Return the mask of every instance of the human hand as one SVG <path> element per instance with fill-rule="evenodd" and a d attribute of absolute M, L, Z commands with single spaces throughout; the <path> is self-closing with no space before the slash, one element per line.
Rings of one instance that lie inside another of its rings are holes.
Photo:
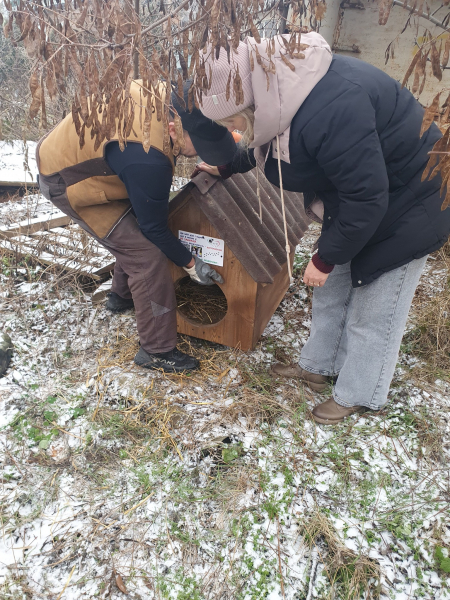
<path fill-rule="evenodd" d="M 219 177 L 220 175 L 218 168 L 219 167 L 209 165 L 204 162 L 202 162 L 197 164 L 192 174 L 191 173 L 191 178 L 193 178 L 197 175 L 202 171 L 206 172 L 214 176 L 215 176 Z"/>
<path fill-rule="evenodd" d="M 316 287 L 322 287 L 327 279 L 329 274 L 324 273 L 316 268 L 312 261 L 310 261 L 307 266 L 303 276 L 303 282 L 308 285 Z"/>
<path fill-rule="evenodd" d="M 192 280 L 200 284 L 205 285 L 213 285 L 216 283 L 224 283 L 224 281 L 220 274 L 216 271 L 208 264 L 204 262 L 199 258 L 195 256 L 195 264 L 192 268 L 183 267 L 186 272 L 188 273 Z"/>

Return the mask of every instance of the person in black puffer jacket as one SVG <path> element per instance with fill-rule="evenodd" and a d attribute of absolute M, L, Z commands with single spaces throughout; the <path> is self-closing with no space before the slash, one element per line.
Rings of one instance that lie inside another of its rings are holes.
<path fill-rule="evenodd" d="M 202 91 L 202 113 L 219 123 L 244 132 L 244 141 L 231 163 L 217 169 L 202 163 L 200 169 L 226 177 L 259 166 L 271 183 L 280 186 L 279 168 L 284 189 L 303 193 L 306 209 L 323 223 L 317 249 L 304 273 L 304 283 L 314 286 L 311 336 L 302 350 L 299 363 L 294 365 L 273 365 L 274 374 L 298 377 L 318 391 L 324 390 L 337 377 L 332 398 L 314 408 L 313 417 L 320 423 L 338 423 L 352 413 L 380 409 L 385 405 L 412 299 L 428 254 L 444 245 L 450 233 L 450 209 L 441 212 L 440 177 L 421 181 L 430 151 L 441 135 L 435 123 L 420 137 L 423 109 L 410 92 L 382 71 L 360 60 L 331 54 L 329 46 L 318 33 L 302 35 L 302 43 L 307 44 L 303 59 L 290 57 L 280 36 L 275 37 L 275 53 L 270 53 L 265 39 L 259 43 L 248 37 L 227 60 L 226 51 L 206 53 L 207 73 L 210 65 L 212 74 L 210 89 Z M 239 66 L 243 98 L 226 92 L 229 73 L 236 74 Z M 270 86 L 267 90 L 265 70 L 259 64 L 275 63 L 275 73 L 268 74 Z M 294 70 L 281 58 L 281 54 L 294 66 Z"/>

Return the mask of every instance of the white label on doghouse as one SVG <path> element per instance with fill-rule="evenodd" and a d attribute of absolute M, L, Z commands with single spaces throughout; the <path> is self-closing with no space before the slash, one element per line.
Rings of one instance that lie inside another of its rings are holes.
<path fill-rule="evenodd" d="M 191 252 L 195 256 L 197 256 L 207 263 L 218 266 L 223 266 L 224 253 L 224 240 L 219 239 L 184 231 L 179 230 L 179 239 Z"/>

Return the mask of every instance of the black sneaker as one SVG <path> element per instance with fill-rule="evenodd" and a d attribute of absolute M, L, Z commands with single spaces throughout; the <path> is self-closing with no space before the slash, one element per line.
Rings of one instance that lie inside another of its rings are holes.
<path fill-rule="evenodd" d="M 161 369 L 165 372 L 175 372 L 190 371 L 198 369 L 199 365 L 199 361 L 195 358 L 191 356 L 181 352 L 177 348 L 165 353 L 150 354 L 141 347 L 136 355 L 134 359 L 135 364 L 150 369 Z"/>
<path fill-rule="evenodd" d="M 113 292 L 110 292 L 105 306 L 106 309 L 114 313 L 120 313 L 125 311 L 134 307 L 134 303 L 132 299 L 125 299 L 121 297 L 117 294 Z"/>

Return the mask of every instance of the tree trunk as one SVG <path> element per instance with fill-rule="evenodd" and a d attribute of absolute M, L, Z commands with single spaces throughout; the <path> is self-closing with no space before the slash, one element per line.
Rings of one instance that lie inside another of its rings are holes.
<path fill-rule="evenodd" d="M 278 29 L 278 34 L 282 34 L 286 33 L 286 26 L 288 14 L 290 6 L 290 0 L 283 0 L 280 2 L 279 9 L 280 17 L 281 17 Z"/>

